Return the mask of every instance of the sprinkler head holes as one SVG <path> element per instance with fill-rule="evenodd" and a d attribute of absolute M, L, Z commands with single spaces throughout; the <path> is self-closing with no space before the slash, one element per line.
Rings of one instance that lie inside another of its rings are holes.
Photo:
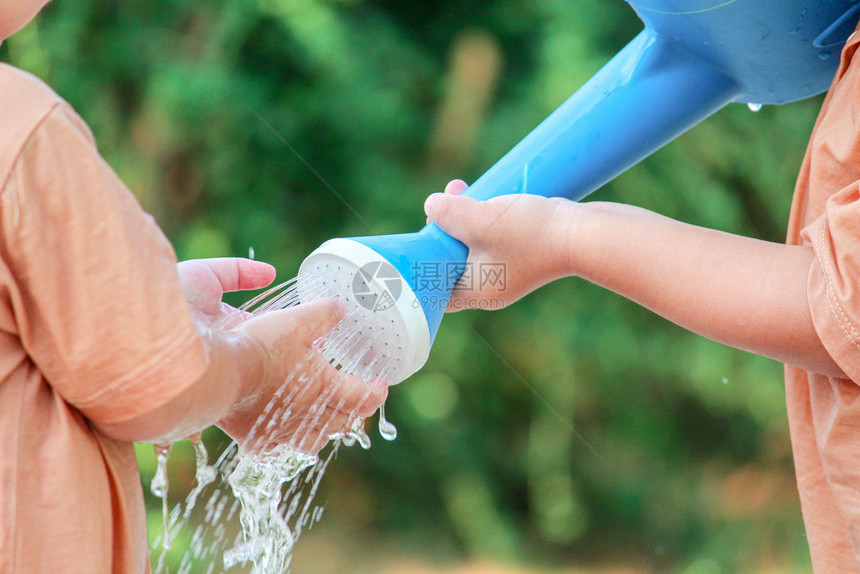
<path fill-rule="evenodd" d="M 337 342 L 332 347 L 332 359 L 352 373 L 363 378 L 384 377 L 390 385 L 399 383 L 422 367 L 427 360 L 431 343 L 429 326 L 425 315 L 412 289 L 396 269 L 374 250 L 358 241 L 339 238 L 327 241 L 307 257 L 300 267 L 297 279 L 299 300 L 305 302 L 322 298 L 336 298 L 346 305 L 347 315 L 333 331 L 328 340 Z"/>

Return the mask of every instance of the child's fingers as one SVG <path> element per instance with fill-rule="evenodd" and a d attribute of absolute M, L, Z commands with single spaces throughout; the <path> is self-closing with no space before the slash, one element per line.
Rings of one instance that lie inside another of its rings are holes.
<path fill-rule="evenodd" d="M 460 195 L 466 191 L 469 186 L 464 181 L 457 179 L 451 181 L 447 184 L 443 193 L 455 195 Z"/>
<path fill-rule="evenodd" d="M 317 456 L 320 452 L 330 440 L 328 436 L 315 430 L 305 434 L 300 438 L 294 437 L 288 442 L 290 449 L 296 450 L 304 454 L 312 456 Z"/>
<path fill-rule="evenodd" d="M 298 328 L 296 334 L 299 344 L 309 347 L 318 339 L 331 332 L 344 316 L 346 311 L 345 306 L 339 301 L 335 299 L 321 299 L 307 303 L 304 303 L 288 309 Z"/>
<path fill-rule="evenodd" d="M 225 292 L 258 289 L 268 286 L 274 280 L 276 273 L 275 268 L 269 264 L 244 258 L 229 258 L 225 257 L 197 260 L 209 267 L 216 276 Z"/>
<path fill-rule="evenodd" d="M 480 221 L 480 212 L 482 203 L 472 198 L 459 195 L 435 193 L 431 195 L 426 199 L 424 207 L 426 215 L 445 232 L 469 245 L 472 239 L 478 232 L 474 229 L 475 223 Z"/>
<path fill-rule="evenodd" d="M 325 446 L 332 436 L 348 431 L 348 426 L 352 419 L 349 414 L 327 407 L 317 416 L 307 415 L 312 418 L 304 420 L 295 428 L 288 428 L 281 431 L 284 435 L 274 442 L 284 442 L 291 447 L 307 454 L 316 455 Z"/>
<path fill-rule="evenodd" d="M 317 355 L 314 359 L 312 370 L 317 373 L 316 379 L 317 383 L 312 396 L 316 397 L 324 394 L 328 395 L 325 401 L 326 406 L 347 414 L 364 418 L 371 416 L 387 397 L 388 391 L 388 385 L 386 380 L 382 377 L 366 380 L 330 366 L 321 356 Z"/>
<path fill-rule="evenodd" d="M 460 195 L 465 192 L 468 188 L 468 184 L 461 180 L 451 180 L 446 186 L 444 192 L 445 194 L 454 195 Z M 428 225 L 431 221 L 430 217 L 427 217 L 426 222 Z"/>
<path fill-rule="evenodd" d="M 315 340 L 329 333 L 345 315 L 345 307 L 339 301 L 332 299 L 321 299 L 316 301 L 252 316 L 246 321 L 242 323 L 241 328 L 257 341 L 275 357 L 285 359 L 296 360 L 309 350 Z M 294 369 L 296 365 L 284 364 L 283 367 Z"/>
<path fill-rule="evenodd" d="M 365 381 L 364 385 L 371 385 L 370 392 L 358 406 L 356 411 L 361 417 L 366 418 L 372 416 L 377 409 L 383 405 L 387 398 L 389 389 L 388 381 L 382 378 L 377 378 L 369 381 Z"/>
<path fill-rule="evenodd" d="M 337 401 L 332 401 L 333 406 L 337 407 L 339 411 L 364 418 L 370 417 L 384 403 L 388 393 L 388 385 L 385 379 L 379 378 L 366 381 L 354 376 L 341 373 L 340 375 L 348 378 L 343 382 L 341 395 Z"/>
<path fill-rule="evenodd" d="M 366 418 L 371 415 L 363 415 L 353 412 L 346 412 L 328 405 L 317 415 L 308 412 L 306 419 L 300 422 L 297 427 L 282 429 L 283 436 L 273 442 L 284 442 L 302 452 L 315 455 L 334 437 L 340 436 L 348 432 L 356 420 Z M 267 440 L 271 442 L 271 437 Z"/>

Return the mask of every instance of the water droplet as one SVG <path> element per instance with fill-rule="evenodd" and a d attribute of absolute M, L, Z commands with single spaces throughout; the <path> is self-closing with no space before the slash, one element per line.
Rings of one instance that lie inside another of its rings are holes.
<path fill-rule="evenodd" d="M 157 463 L 156 472 L 151 481 L 151 491 L 153 495 L 159 498 L 164 498 L 167 494 L 168 485 L 167 472 L 167 465 L 170 449 L 170 445 L 154 445 Z"/>
<path fill-rule="evenodd" d="M 729 382 L 728 378 L 724 377 L 723 379 L 722 377 L 722 383 L 725 385 L 729 383 Z"/>
<path fill-rule="evenodd" d="M 371 448 L 372 444 L 370 438 L 364 429 L 360 429 L 360 430 L 354 433 L 357 440 L 362 449 L 367 450 Z"/>
<path fill-rule="evenodd" d="M 748 107 L 752 112 L 758 112 L 762 109 L 763 105 L 760 103 L 750 103 L 749 102 Z"/>
<path fill-rule="evenodd" d="M 154 448 L 156 455 L 157 463 L 156 472 L 152 479 L 150 487 L 152 494 L 157 497 L 162 499 L 163 526 L 162 547 L 166 550 L 171 548 L 171 540 L 169 530 L 169 515 L 168 500 L 169 484 L 167 472 L 167 466 L 171 445 L 157 444 Z"/>
<path fill-rule="evenodd" d="M 253 247 L 249 247 L 249 259 L 254 260 L 255 258 L 255 251 Z"/>
<path fill-rule="evenodd" d="M 385 418 L 385 406 L 384 404 L 380 406 L 378 423 L 380 435 L 387 441 L 392 441 L 396 439 L 397 435 L 397 428 L 389 421 Z"/>
<path fill-rule="evenodd" d="M 198 487 L 203 487 L 215 481 L 217 475 L 215 467 L 209 464 L 208 457 L 208 452 L 201 438 L 193 442 L 194 450 L 195 448 L 196 468 L 196 480 Z"/>
<path fill-rule="evenodd" d="M 818 55 L 819 59 L 824 60 L 828 60 L 832 54 L 828 51 L 822 51 L 818 53 Z"/>
<path fill-rule="evenodd" d="M 198 497 L 207 486 L 215 481 L 217 477 L 217 471 L 215 467 L 209 464 L 208 456 L 208 452 L 201 438 L 198 438 L 191 441 L 195 451 L 196 468 L 195 473 L 195 486 L 189 494 L 187 498 L 186 507 L 183 516 L 187 519 L 195 507 Z"/>
<path fill-rule="evenodd" d="M 348 432 L 341 439 L 342 443 L 347 446 L 351 446 L 356 442 L 365 450 L 371 449 L 371 441 L 364 428 L 364 419 L 358 418 L 355 419 Z"/>

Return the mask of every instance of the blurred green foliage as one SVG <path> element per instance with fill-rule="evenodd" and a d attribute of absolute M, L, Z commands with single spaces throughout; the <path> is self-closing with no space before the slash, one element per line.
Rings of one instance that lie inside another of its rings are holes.
<path fill-rule="evenodd" d="M 414 230 L 423 224 L 422 199 L 456 176 L 472 181 L 555 108 L 640 30 L 641 23 L 622 0 L 527 0 L 412 2 L 378 0 L 54 0 L 36 22 L 0 47 L 0 57 L 42 76 L 79 111 L 95 132 L 101 151 L 166 231 L 182 258 L 248 254 L 273 262 L 284 279 L 294 275 L 302 258 L 327 238 Z M 354 561 L 378 548 L 418 556 L 437 564 L 486 558 L 538 569 L 625 566 L 633 571 L 712 572 L 804 571 L 809 565 L 792 470 L 780 365 L 697 338 L 612 294 L 570 278 L 550 285 L 501 312 L 464 312 L 445 318 L 427 367 L 391 391 L 387 413 L 401 433 L 392 444 L 376 440 L 372 450 L 343 449 L 329 469 L 319 497 L 328 507 L 319 531 L 362 541 Z M 795 175 L 821 98 L 756 112 L 732 105 L 600 190 L 592 197 L 638 204 L 689 222 L 777 241 L 782 239 Z M 177 497 L 194 482 L 191 448 L 177 451 L 170 464 Z M 145 484 L 153 472 L 151 454 L 140 448 Z M 219 445 L 225 439 L 214 431 L 206 436 Z"/>

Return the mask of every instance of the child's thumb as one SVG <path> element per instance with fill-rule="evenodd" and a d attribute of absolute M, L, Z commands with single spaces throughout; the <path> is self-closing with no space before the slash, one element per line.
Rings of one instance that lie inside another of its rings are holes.
<path fill-rule="evenodd" d="M 335 299 L 326 298 L 299 305 L 293 308 L 295 314 L 294 318 L 301 327 L 300 338 L 304 344 L 309 344 L 321 337 L 328 334 L 340 321 L 346 313 L 346 309 L 343 303 Z"/>
<path fill-rule="evenodd" d="M 441 193 L 434 193 L 427 198 L 424 206 L 425 212 L 429 219 L 450 235 L 468 244 L 471 237 L 471 229 L 478 220 L 480 202 L 470 197 Z"/>
<path fill-rule="evenodd" d="M 332 299 L 321 299 L 285 309 L 272 311 L 254 316 L 243 324 L 243 328 L 266 348 L 295 348 L 301 346 L 308 347 L 317 339 L 329 333 L 345 315 L 345 307 L 339 301 Z"/>

